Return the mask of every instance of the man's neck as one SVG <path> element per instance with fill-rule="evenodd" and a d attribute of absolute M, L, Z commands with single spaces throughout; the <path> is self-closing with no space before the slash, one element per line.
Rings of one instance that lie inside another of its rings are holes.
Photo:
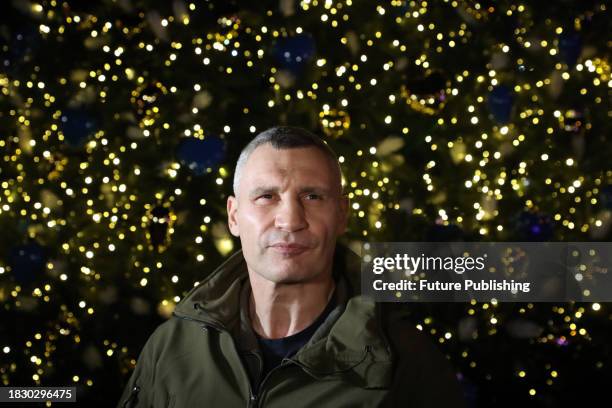
<path fill-rule="evenodd" d="M 314 322 L 327 306 L 335 288 L 335 281 L 329 273 L 325 279 L 297 284 L 277 284 L 267 280 L 256 274 L 251 274 L 250 279 L 252 288 L 249 303 L 249 314 L 253 329 L 259 336 L 269 339 L 275 339 L 287 337 L 300 332 Z"/>

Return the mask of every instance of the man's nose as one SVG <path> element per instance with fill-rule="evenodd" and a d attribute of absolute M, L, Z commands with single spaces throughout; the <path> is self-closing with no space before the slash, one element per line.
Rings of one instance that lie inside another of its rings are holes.
<path fill-rule="evenodd" d="M 275 219 L 275 227 L 284 231 L 291 232 L 297 231 L 307 227 L 307 223 L 303 206 L 299 200 L 284 200 L 278 208 Z"/>

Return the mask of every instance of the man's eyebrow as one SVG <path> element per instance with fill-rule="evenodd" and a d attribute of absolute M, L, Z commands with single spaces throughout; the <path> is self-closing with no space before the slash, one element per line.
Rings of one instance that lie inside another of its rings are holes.
<path fill-rule="evenodd" d="M 279 192 L 279 188 L 271 186 L 261 186 L 255 188 L 249 192 L 249 197 L 255 198 L 261 195 L 268 194 L 274 194 Z M 300 189 L 300 194 L 305 194 L 314 193 L 324 195 L 329 195 L 331 190 L 325 187 L 313 186 L 306 186 Z"/>
<path fill-rule="evenodd" d="M 330 189 L 323 187 L 311 186 L 307 186 L 300 189 L 300 193 L 302 194 L 307 193 L 313 193 L 325 195 L 329 194 L 330 190 Z"/>
<path fill-rule="evenodd" d="M 277 193 L 279 189 L 277 188 L 279 187 L 265 186 L 261 186 L 255 188 L 249 192 L 249 197 L 256 197 L 265 194 Z"/>

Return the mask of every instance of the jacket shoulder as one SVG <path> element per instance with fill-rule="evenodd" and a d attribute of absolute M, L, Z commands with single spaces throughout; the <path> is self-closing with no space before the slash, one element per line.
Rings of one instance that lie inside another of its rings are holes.
<path fill-rule="evenodd" d="M 201 341 L 206 337 L 206 333 L 204 324 L 187 320 L 173 316 L 169 319 L 158 326 L 150 336 L 145 345 L 143 351 L 147 349 L 149 356 L 158 358 L 162 355 L 174 355 L 192 352 L 196 349 L 193 343 L 197 341 Z"/>
<path fill-rule="evenodd" d="M 192 342 L 207 338 L 198 322 L 187 321 L 174 316 L 158 326 L 149 337 L 139 355 L 136 366 L 125 387 L 117 407 L 150 407 L 155 399 L 159 397 L 156 393 L 160 391 L 156 385 L 160 379 L 172 372 L 170 365 L 177 364 L 190 358 L 189 354 L 197 352 L 198 348 L 193 346 Z"/>

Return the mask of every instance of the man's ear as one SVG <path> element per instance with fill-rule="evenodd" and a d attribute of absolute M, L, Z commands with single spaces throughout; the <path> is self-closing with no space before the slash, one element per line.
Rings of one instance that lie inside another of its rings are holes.
<path fill-rule="evenodd" d="M 239 238 L 239 227 L 237 219 L 238 201 L 236 197 L 230 195 L 227 200 L 228 227 L 232 235 Z"/>
<path fill-rule="evenodd" d="M 337 235 L 341 235 L 345 232 L 347 228 L 349 215 L 350 211 L 350 203 L 348 195 L 342 194 L 339 199 L 340 220 L 339 221 Z"/>

